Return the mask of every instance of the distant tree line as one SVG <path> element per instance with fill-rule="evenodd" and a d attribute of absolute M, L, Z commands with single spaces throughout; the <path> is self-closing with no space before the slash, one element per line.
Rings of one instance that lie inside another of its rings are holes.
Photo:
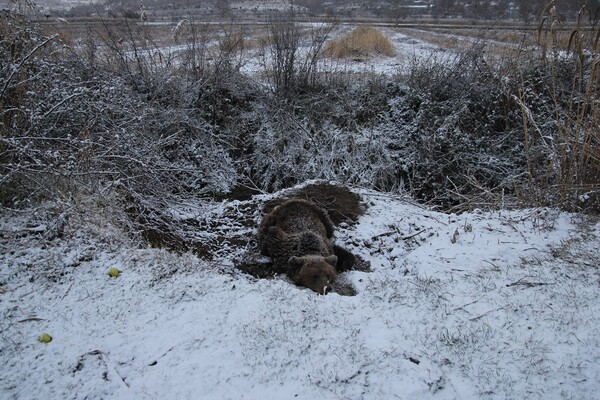
<path fill-rule="evenodd" d="M 542 12 L 551 0 L 368 0 L 351 5 L 351 2 L 340 0 L 294 0 L 290 2 L 311 15 L 330 15 L 352 17 L 362 17 L 371 16 L 392 19 L 401 19 L 415 17 L 487 19 L 509 19 L 529 22 L 538 20 Z M 142 0 L 143 5 L 151 14 L 170 13 L 182 14 L 189 12 L 225 16 L 235 13 L 229 0 Z M 116 17 L 134 18 L 139 17 L 140 7 L 140 0 L 107 0 L 101 4 L 81 5 L 73 7 L 68 14 L 72 16 L 85 16 L 101 14 Z M 600 0 L 555 0 L 556 8 L 559 18 L 563 20 L 574 20 L 579 10 L 585 5 L 593 18 L 600 5 Z"/>
<path fill-rule="evenodd" d="M 541 13 L 552 0 L 370 0 L 362 3 L 365 11 L 370 11 L 378 16 L 404 18 L 414 16 L 431 16 L 437 18 L 461 18 L 484 19 L 513 19 L 528 22 L 539 19 Z M 575 19 L 579 10 L 585 5 L 591 12 L 592 18 L 600 6 L 600 0 L 554 0 L 559 18 L 564 20 Z M 311 0 L 307 3 L 336 3 L 340 6 L 342 2 L 328 2 L 316 0 Z"/>
<path fill-rule="evenodd" d="M 550 2 L 549 0 L 433 0 L 432 9 L 432 15 L 436 17 L 459 17 L 488 19 L 505 18 L 507 17 L 521 20 L 527 22 L 538 19 L 543 11 Z M 572 19 L 576 18 L 578 11 L 585 5 L 594 14 L 597 9 L 600 8 L 600 0 L 555 0 L 557 12 L 562 19 Z"/>

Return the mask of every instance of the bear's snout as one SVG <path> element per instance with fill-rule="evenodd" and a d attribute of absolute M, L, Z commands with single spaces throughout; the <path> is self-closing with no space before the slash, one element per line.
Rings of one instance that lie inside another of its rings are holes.
<path fill-rule="evenodd" d="M 329 263 L 319 260 L 319 256 L 315 259 L 309 256 L 302 258 L 293 257 L 292 262 L 296 261 L 305 261 L 309 260 L 308 265 L 304 265 L 297 274 L 295 281 L 299 285 L 304 286 L 322 295 L 329 293 L 333 290 L 331 284 L 335 279 L 335 270 Z"/>

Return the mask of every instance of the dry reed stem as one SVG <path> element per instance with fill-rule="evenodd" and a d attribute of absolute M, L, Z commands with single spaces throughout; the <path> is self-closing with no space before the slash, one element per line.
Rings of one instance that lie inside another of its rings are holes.
<path fill-rule="evenodd" d="M 554 103 L 557 126 L 554 154 L 550 161 L 549 170 L 554 169 L 555 179 L 554 188 L 558 191 L 562 204 L 568 207 L 579 206 L 584 202 L 583 198 L 592 193 L 598 193 L 600 178 L 600 113 L 597 106 L 599 101 L 600 63 L 597 44 L 600 31 L 590 17 L 589 26 L 583 17 L 590 12 L 584 5 L 580 10 L 576 26 L 569 32 L 555 32 L 545 21 L 555 19 L 553 1 L 546 6 L 544 12 L 550 10 L 547 15 L 542 14 L 538 32 L 539 45 L 542 50 L 543 59 L 549 68 L 551 86 L 549 90 Z M 565 61 L 563 49 L 575 60 L 575 68 L 571 77 L 560 76 L 559 64 Z M 562 105 L 566 92 L 557 84 L 567 78 L 572 82 L 570 95 L 566 106 Z"/>

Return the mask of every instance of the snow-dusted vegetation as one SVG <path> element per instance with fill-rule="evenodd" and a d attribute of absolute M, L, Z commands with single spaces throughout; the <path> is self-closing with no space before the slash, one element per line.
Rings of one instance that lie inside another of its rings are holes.
<path fill-rule="evenodd" d="M 105 217 L 113 213 L 91 203 L 78 203 L 67 212 L 70 217 L 58 238 L 51 234 L 58 218 L 50 210 L 39 208 L 32 212 L 5 211 L 0 222 L 2 228 L 1 352 L 0 390 L 3 398 L 33 399 L 106 397 L 123 399 L 154 398 L 260 399 L 265 398 L 383 399 L 394 398 L 450 399 L 540 397 L 548 399 L 594 398 L 600 377 L 599 306 L 600 284 L 598 245 L 600 226 L 581 216 L 541 208 L 516 211 L 475 211 L 458 215 L 433 212 L 401 198 L 368 190 L 357 190 L 367 208 L 356 224 L 341 224 L 335 240 L 371 263 L 371 272 L 350 271 L 337 277 L 357 290 L 357 296 L 321 295 L 292 285 L 286 278 L 256 279 L 235 269 L 233 260 L 247 249 L 232 245 L 234 237 L 248 236 L 252 231 L 237 224 L 246 219 L 258 224 L 263 203 L 280 194 L 257 196 L 253 200 L 192 205 L 178 210 L 181 220 L 195 218 L 199 224 L 207 217 L 230 237 L 210 261 L 188 253 L 179 254 L 162 249 L 138 247 L 129 234 Z M 209 244 L 222 233 L 207 227 L 204 241 Z M 49 344 L 40 343 L 37 338 L 45 332 L 53 338 Z M 116 279 L 106 275 L 111 267 L 122 272 Z"/>
<path fill-rule="evenodd" d="M 83 28 L 63 22 L 35 25 L 9 13 L 0 20 L 0 362 L 0 397 L 5 398 L 434 398 L 594 398 L 600 380 L 598 226 L 600 168 L 597 27 L 581 18 L 571 31 L 557 31 L 552 7 L 547 7 L 534 40 L 505 41 L 469 37 L 448 49 L 393 27 L 377 27 L 377 37 L 394 46 L 393 52 L 351 50 L 348 56 L 332 57 L 322 50 L 351 36 L 355 27 L 330 23 L 298 23 L 291 14 L 276 13 L 262 25 L 201 25 L 189 17 L 167 26 L 127 21 L 104 21 Z M 323 297 L 294 285 L 284 275 L 260 280 L 239 265 L 264 266 L 256 247 L 256 229 L 270 202 L 299 195 L 337 213 L 335 242 L 360 258 L 362 267 L 338 275 L 337 292 Z M 338 200 L 358 199 L 361 211 L 350 216 Z"/>
<path fill-rule="evenodd" d="M 447 208 L 492 207 L 499 204 L 560 205 L 571 209 L 596 207 L 598 168 L 596 85 L 598 78 L 593 32 L 580 29 L 570 36 L 562 35 L 564 51 L 548 21 L 538 33 L 538 45 L 513 45 L 488 51 L 485 41 L 470 41 L 461 49 L 452 51 L 432 50 L 435 46 L 407 46 L 407 36 L 390 32 L 397 55 L 365 54 L 341 62 L 323 55 L 323 46 L 344 35 L 329 24 L 299 24 L 278 14 L 260 30 L 237 26 L 205 26 L 182 20 L 172 28 L 127 22 L 98 24 L 76 37 L 62 33 L 63 25 L 45 26 L 46 33 L 11 18 L 3 18 L 2 65 L 2 175 L 1 201 L 8 205 L 46 197 L 67 196 L 74 190 L 102 190 L 119 186 L 128 192 L 146 198 L 225 195 L 242 186 L 270 192 L 310 179 L 329 179 L 395 193 L 409 193 L 418 198 Z M 177 38 L 177 46 L 165 45 L 165 37 Z"/>

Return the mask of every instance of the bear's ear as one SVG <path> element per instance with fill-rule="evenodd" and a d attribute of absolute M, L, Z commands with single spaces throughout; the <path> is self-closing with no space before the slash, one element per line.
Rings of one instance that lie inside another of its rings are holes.
<path fill-rule="evenodd" d="M 304 265 L 302 264 L 304 263 L 302 258 L 295 256 L 291 256 L 288 261 L 288 265 L 292 267 L 296 266 L 297 267 Z"/>
<path fill-rule="evenodd" d="M 351 252 L 335 244 L 334 243 L 333 248 L 334 254 L 338 257 L 338 261 L 336 265 L 336 271 L 341 272 L 347 271 L 353 268 L 356 263 L 357 263 L 356 258 Z"/>
<path fill-rule="evenodd" d="M 288 259 L 288 275 L 291 277 L 295 277 L 303 266 L 304 264 L 304 260 L 299 257 L 293 256 Z"/>
<path fill-rule="evenodd" d="M 334 255 L 332 255 L 327 257 L 326 256 L 325 260 L 327 263 L 334 267 L 336 266 L 338 259 L 338 257 Z"/>

